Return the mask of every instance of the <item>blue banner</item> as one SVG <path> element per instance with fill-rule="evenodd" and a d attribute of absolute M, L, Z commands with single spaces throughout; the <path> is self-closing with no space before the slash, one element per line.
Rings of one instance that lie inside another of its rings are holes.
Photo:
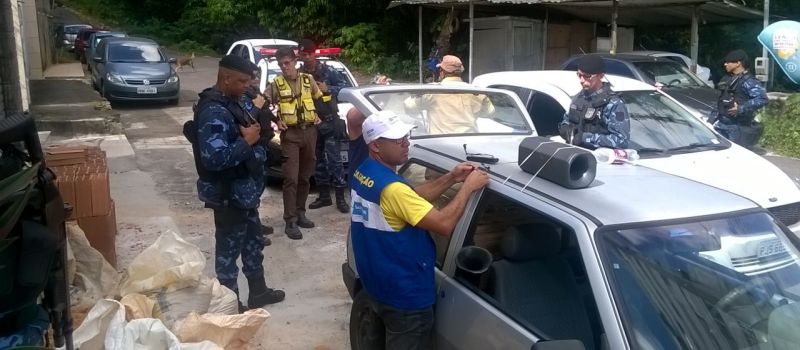
<path fill-rule="evenodd" d="M 758 36 L 758 40 L 770 53 L 775 61 L 782 69 L 793 83 L 800 84 L 800 23 L 793 21 L 780 21 L 767 26 Z"/>

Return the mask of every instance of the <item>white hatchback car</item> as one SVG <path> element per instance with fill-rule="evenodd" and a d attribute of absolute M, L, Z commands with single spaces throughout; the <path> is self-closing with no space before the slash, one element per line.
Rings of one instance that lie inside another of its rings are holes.
<path fill-rule="evenodd" d="M 637 164 L 710 185 L 746 197 L 770 211 L 796 234 L 800 233 L 800 189 L 792 179 L 770 162 L 744 148 L 730 142 L 714 131 L 713 127 L 668 95 L 647 84 L 628 78 L 606 75 L 613 89 L 620 93 L 625 102 L 631 117 L 631 138 L 629 147 L 638 150 L 641 157 Z M 573 71 L 516 71 L 490 73 L 475 77 L 473 84 L 485 87 L 504 88 L 515 92 L 524 103 L 540 136 L 546 136 L 563 141 L 558 134 L 558 126 L 571 102 L 571 97 L 582 89 Z M 747 241 L 721 243 L 730 245 L 728 251 L 742 249 L 742 254 L 722 258 L 720 262 L 748 274 L 755 274 L 777 268 L 789 257 L 787 252 L 778 252 L 783 258 L 775 260 L 775 252 L 746 249 Z"/>

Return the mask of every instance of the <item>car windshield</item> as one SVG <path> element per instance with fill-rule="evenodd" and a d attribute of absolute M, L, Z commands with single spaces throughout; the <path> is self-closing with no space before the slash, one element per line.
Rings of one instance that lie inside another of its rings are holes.
<path fill-rule="evenodd" d="M 532 132 L 520 105 L 509 94 L 496 92 L 474 93 L 466 93 L 462 90 L 450 90 L 416 91 L 392 91 L 384 92 L 378 91 L 367 94 L 367 98 L 380 110 L 390 110 L 396 113 L 406 122 L 417 126 L 412 133 L 412 137 L 448 134 L 460 135 L 469 134 L 528 134 Z"/>
<path fill-rule="evenodd" d="M 157 45 L 138 42 L 120 42 L 109 46 L 108 53 L 108 62 L 151 63 L 162 62 L 163 59 Z"/>
<path fill-rule="evenodd" d="M 684 65 L 674 62 L 633 62 L 633 65 L 637 67 L 652 83 L 660 83 L 667 87 L 684 88 L 707 87 L 703 82 L 688 70 Z"/>
<path fill-rule="evenodd" d="M 758 212 L 672 224 L 635 225 L 629 228 L 600 229 L 596 237 L 629 341 L 635 349 L 794 349 L 800 342 L 800 332 L 796 332 L 800 311 L 800 269 L 796 247 L 789 240 L 784 230 L 765 212 Z"/>
<path fill-rule="evenodd" d="M 673 151 L 703 150 L 703 148 L 728 148 L 728 143 L 719 139 L 704 123 L 671 99 L 658 91 L 626 91 L 621 94 L 631 119 L 630 148 L 640 150 L 640 153 L 650 153 L 656 155 Z"/>

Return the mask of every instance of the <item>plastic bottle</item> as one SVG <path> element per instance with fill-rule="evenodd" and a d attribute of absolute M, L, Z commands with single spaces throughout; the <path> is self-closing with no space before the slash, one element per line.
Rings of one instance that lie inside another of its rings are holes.
<path fill-rule="evenodd" d="M 598 148 L 592 152 L 599 163 L 612 164 L 620 164 L 628 162 L 629 163 L 636 162 L 639 158 L 638 151 L 631 149 L 620 149 L 602 148 Z"/>

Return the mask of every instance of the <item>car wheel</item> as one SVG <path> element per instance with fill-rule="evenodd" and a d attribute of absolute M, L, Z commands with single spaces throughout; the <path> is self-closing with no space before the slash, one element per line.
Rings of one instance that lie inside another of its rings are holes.
<path fill-rule="evenodd" d="M 353 300 L 350 318 L 350 341 L 352 350 L 358 350 L 385 349 L 385 329 L 383 323 L 371 307 L 371 300 L 365 291 L 361 290 L 356 295 Z"/>

